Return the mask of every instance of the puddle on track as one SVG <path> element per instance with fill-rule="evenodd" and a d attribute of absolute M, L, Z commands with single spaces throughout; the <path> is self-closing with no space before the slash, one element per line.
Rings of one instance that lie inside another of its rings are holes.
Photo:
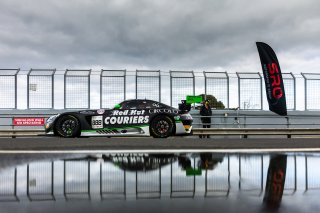
<path fill-rule="evenodd" d="M 103 154 L 76 154 L 72 155 L 58 154 L 45 155 L 41 154 L 11 155 L 13 154 L 0 155 L 0 204 L 1 212 L 25 211 L 40 212 L 44 209 L 48 212 L 101 212 L 110 211 L 133 212 L 162 212 L 183 211 L 192 212 L 200 210 L 206 212 L 255 212 L 275 210 L 279 212 L 320 212 L 320 205 L 318 201 L 320 189 L 320 154 L 312 153 L 247 154 L 202 153 L 150 154 L 123 153 Z"/>

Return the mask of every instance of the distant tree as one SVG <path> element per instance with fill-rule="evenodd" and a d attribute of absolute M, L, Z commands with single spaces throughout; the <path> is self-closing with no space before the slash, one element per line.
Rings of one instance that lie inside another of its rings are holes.
<path fill-rule="evenodd" d="M 201 94 L 203 100 L 207 99 L 208 101 L 209 99 L 209 103 L 211 104 L 209 104 L 211 108 L 221 109 L 225 109 L 225 105 L 220 101 L 219 101 L 212 95 L 208 95 L 208 93 L 205 97 L 205 94 Z"/>

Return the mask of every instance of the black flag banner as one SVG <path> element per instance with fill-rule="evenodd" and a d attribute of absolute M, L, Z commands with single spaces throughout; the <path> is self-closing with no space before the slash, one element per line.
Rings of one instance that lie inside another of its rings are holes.
<path fill-rule="evenodd" d="M 271 47 L 267 44 L 260 42 L 256 43 L 261 61 L 262 69 L 265 81 L 267 98 L 269 105 L 269 109 L 274 112 L 278 114 L 283 116 L 287 115 L 286 99 L 285 94 L 284 86 L 282 77 L 279 63 L 275 53 Z"/>

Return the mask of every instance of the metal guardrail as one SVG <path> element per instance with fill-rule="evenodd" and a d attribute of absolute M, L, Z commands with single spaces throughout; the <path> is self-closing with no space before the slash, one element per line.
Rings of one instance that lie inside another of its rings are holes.
<path fill-rule="evenodd" d="M 45 133 L 43 129 L 14 129 L 10 130 L 0 130 L 0 137 L 26 137 L 37 136 L 44 135 Z"/>
<path fill-rule="evenodd" d="M 273 128 L 277 127 L 281 128 L 285 127 L 290 128 L 320 128 L 320 114 L 307 113 L 299 114 L 291 114 L 287 116 L 280 116 L 273 114 L 263 115 L 255 114 L 246 114 L 242 110 L 240 113 L 237 111 L 214 111 L 214 116 L 200 116 L 198 110 L 192 110 L 191 114 L 194 120 L 193 125 L 195 128 L 202 127 L 203 123 L 201 121 L 201 117 L 211 117 L 211 128 L 253 128 L 257 127 L 258 128 L 267 127 Z M 0 114 L 0 129 L 19 129 L 20 126 L 14 126 L 14 119 L 23 117 L 24 118 L 33 118 L 40 117 L 46 119 L 50 116 L 65 112 L 72 112 L 75 110 L 57 110 L 53 111 L 42 111 L 38 112 L 28 111 L 22 111 L 19 113 L 13 113 L 9 111 L 4 114 Z M 28 128 L 26 125 L 26 129 Z"/>
<path fill-rule="evenodd" d="M 236 135 L 242 135 L 246 137 L 249 135 L 287 135 L 288 138 L 291 138 L 292 135 L 320 135 L 320 128 L 193 128 L 193 134 L 196 135 L 217 135 L 221 136 Z"/>
<path fill-rule="evenodd" d="M 226 136 L 241 135 L 245 136 L 252 135 L 287 135 L 290 139 L 291 135 L 320 135 L 320 128 L 193 128 L 193 135 L 203 135 L 222 136 Z M 0 137 L 23 137 L 36 136 L 40 136 L 45 134 L 44 130 L 40 129 L 13 129 L 11 130 L 0 130 Z"/>

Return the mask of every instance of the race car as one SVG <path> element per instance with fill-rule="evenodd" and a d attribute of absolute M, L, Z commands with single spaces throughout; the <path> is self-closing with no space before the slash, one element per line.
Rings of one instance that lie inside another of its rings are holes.
<path fill-rule="evenodd" d="M 67 112 L 49 117 L 46 121 L 45 126 L 45 130 L 46 134 L 53 134 L 57 136 L 66 137 L 93 136 L 152 136 L 156 138 L 166 138 L 175 135 L 186 135 L 191 134 L 193 118 L 189 113 L 191 107 L 184 101 L 179 105 L 179 109 L 174 108 L 156 101 L 143 99 L 135 99 L 133 100 L 127 100 L 122 102 L 111 109 L 86 110 L 74 112 Z"/>

